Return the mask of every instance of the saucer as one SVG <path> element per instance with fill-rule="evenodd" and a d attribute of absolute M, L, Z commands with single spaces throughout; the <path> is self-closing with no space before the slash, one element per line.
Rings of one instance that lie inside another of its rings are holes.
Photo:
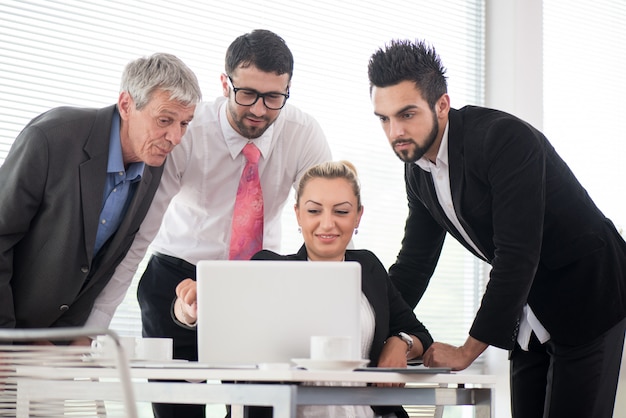
<path fill-rule="evenodd" d="M 166 364 L 185 363 L 189 362 L 189 360 L 183 359 L 171 359 L 173 358 L 165 359 L 166 358 L 159 359 L 153 358 L 155 359 L 134 357 L 129 359 L 130 364 L 139 363 L 149 363 Z"/>
<path fill-rule="evenodd" d="M 306 369 L 310 371 L 352 371 L 369 363 L 370 359 L 352 360 L 329 360 L 307 359 L 298 359 L 291 359 L 298 367 Z"/>

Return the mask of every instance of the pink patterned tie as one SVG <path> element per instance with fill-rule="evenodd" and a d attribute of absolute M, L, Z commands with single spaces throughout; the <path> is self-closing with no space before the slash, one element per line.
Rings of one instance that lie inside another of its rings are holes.
<path fill-rule="evenodd" d="M 262 249 L 263 241 L 263 198 L 258 171 L 258 162 L 260 155 L 259 149 L 252 143 L 248 143 L 242 151 L 247 160 L 239 182 L 233 215 L 229 259 L 234 260 L 249 260 L 254 254 Z"/>

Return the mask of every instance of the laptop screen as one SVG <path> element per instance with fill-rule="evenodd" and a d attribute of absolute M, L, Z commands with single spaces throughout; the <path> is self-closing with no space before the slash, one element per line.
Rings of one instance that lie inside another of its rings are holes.
<path fill-rule="evenodd" d="M 293 358 L 310 358 L 310 337 L 316 335 L 352 336 L 353 359 L 360 359 L 361 335 L 360 314 L 361 292 L 361 266 L 356 262 L 315 262 L 293 261 L 238 261 L 199 261 L 197 268 L 198 296 L 198 339 L 199 361 L 206 364 L 231 365 L 289 362 Z"/>

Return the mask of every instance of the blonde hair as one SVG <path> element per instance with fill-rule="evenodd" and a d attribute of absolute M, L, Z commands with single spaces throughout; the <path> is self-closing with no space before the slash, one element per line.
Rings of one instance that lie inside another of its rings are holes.
<path fill-rule="evenodd" d="M 343 160 L 339 161 L 330 161 L 318 164 L 308 169 L 301 178 L 298 185 L 296 193 L 296 205 L 299 205 L 300 199 L 306 186 L 311 179 L 318 178 L 333 179 L 340 178 L 344 179 L 350 183 L 357 200 L 357 210 L 361 210 L 362 206 L 360 192 L 360 186 L 356 170 L 353 164 L 348 161 Z"/>

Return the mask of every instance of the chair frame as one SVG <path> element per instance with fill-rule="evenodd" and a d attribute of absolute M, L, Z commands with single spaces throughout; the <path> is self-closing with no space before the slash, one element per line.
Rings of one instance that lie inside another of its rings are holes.
<path fill-rule="evenodd" d="M 131 418 L 138 418 L 137 406 L 135 400 L 134 391 L 131 377 L 129 361 L 120 342 L 118 334 L 114 330 L 80 327 L 68 328 L 26 329 L 0 329 L 0 343 L 5 343 L 13 345 L 18 342 L 24 343 L 45 340 L 53 342 L 64 341 L 70 341 L 82 337 L 87 337 L 94 339 L 96 336 L 105 335 L 111 338 L 114 343 L 115 349 L 115 365 L 119 372 L 119 379 L 122 391 L 124 392 L 123 401 L 126 417 Z M 22 397 L 18 392 L 18 399 Z"/>

